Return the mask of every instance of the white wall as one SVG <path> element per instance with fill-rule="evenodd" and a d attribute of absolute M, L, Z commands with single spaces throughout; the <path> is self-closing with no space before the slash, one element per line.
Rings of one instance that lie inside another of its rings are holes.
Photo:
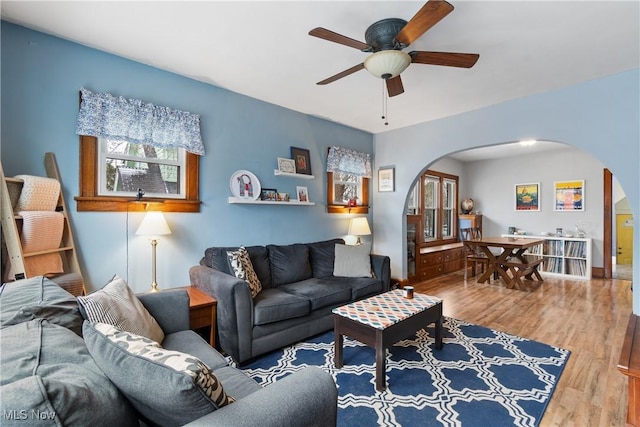
<path fill-rule="evenodd" d="M 499 235 L 507 232 L 510 225 L 524 230 L 529 234 L 539 234 L 543 232 L 554 232 L 559 226 L 566 232 L 575 232 L 575 226 L 579 223 L 584 226 L 587 236 L 593 239 L 592 266 L 603 267 L 603 172 L 604 166 L 592 156 L 580 150 L 569 148 L 564 150 L 541 153 L 523 158 L 500 159 L 467 163 L 467 179 L 470 193 L 475 203 L 475 208 L 483 213 L 483 231 L 485 235 Z M 585 180 L 584 211 L 574 212 L 562 212 L 554 211 L 554 197 L 553 188 L 554 182 L 554 181 Z M 540 211 L 514 211 L 514 184 L 540 182 Z"/>
<path fill-rule="evenodd" d="M 522 98 L 463 114 L 380 134 L 374 136 L 375 168 L 381 165 L 396 165 L 396 191 L 388 193 L 373 193 L 375 234 L 373 251 L 391 256 L 392 273 L 393 277 L 407 277 L 404 262 L 406 225 L 404 219 L 404 207 L 410 186 L 423 169 L 448 154 L 472 148 L 528 139 L 548 140 L 565 143 L 590 154 L 611 171 L 624 189 L 634 214 L 634 248 L 640 247 L 640 172 L 640 69 L 538 95 Z M 640 250 L 635 250 L 633 262 L 635 283 L 640 277 Z M 634 313 L 640 314 L 640 286 L 634 286 Z M 545 177 L 540 164 L 541 172 L 530 177 L 536 182 Z M 587 211 L 591 208 L 589 200 L 591 196 L 587 187 Z M 576 178 L 572 172 L 570 179 Z"/>

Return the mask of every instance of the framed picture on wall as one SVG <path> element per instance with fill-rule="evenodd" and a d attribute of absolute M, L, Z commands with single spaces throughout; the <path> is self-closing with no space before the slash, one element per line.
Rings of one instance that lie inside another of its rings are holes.
<path fill-rule="evenodd" d="M 309 202 L 308 190 L 307 187 L 299 186 L 297 186 L 296 189 L 297 194 L 299 203 L 300 202 Z"/>
<path fill-rule="evenodd" d="M 296 173 L 295 162 L 293 159 L 289 159 L 277 157 L 278 163 L 278 169 L 280 172 L 287 173 Z"/>
<path fill-rule="evenodd" d="M 391 167 L 387 167 L 385 168 L 380 168 L 378 171 L 378 192 L 391 192 L 395 191 L 395 168 Z"/>
<path fill-rule="evenodd" d="M 295 147 L 291 147 L 291 156 L 295 163 L 295 173 L 302 174 L 311 175 L 310 154 L 309 150 Z"/>
<path fill-rule="evenodd" d="M 515 211 L 540 211 L 540 206 L 539 196 L 540 192 L 540 183 L 528 183 L 524 184 L 515 184 Z"/>
<path fill-rule="evenodd" d="M 584 180 L 574 180 L 572 181 L 558 181 L 554 182 L 554 211 L 584 211 L 584 207 L 585 185 Z"/>

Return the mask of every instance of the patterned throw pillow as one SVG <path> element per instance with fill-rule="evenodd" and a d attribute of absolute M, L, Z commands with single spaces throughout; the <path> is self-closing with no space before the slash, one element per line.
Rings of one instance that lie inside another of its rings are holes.
<path fill-rule="evenodd" d="M 148 420 L 157 425 L 182 425 L 194 420 L 234 401 L 234 399 L 226 394 L 220 382 L 215 375 L 204 363 L 194 356 L 176 351 L 163 349 L 158 343 L 142 336 L 123 331 L 109 324 L 84 322 L 83 334 L 90 353 L 100 368 L 109 378 L 127 397 L 135 408 Z"/>
<path fill-rule="evenodd" d="M 81 313 L 86 320 L 94 322 L 108 323 L 118 328 L 135 334 L 144 336 L 161 344 L 164 338 L 164 332 L 157 322 L 137 298 L 125 281 L 116 275 L 105 287 L 86 296 L 79 296 L 78 301 Z"/>
<path fill-rule="evenodd" d="M 245 280 L 248 284 L 253 298 L 262 290 L 262 285 L 256 273 L 255 272 L 248 253 L 245 247 L 241 246 L 237 251 L 227 251 L 230 269 L 235 276 L 237 278 Z"/>

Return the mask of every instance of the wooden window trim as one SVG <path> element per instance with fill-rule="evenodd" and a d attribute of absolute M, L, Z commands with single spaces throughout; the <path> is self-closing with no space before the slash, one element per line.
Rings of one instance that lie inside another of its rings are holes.
<path fill-rule="evenodd" d="M 146 210 L 149 203 L 154 203 L 154 210 L 159 210 L 165 212 L 200 212 L 199 187 L 199 156 L 189 152 L 186 153 L 185 165 L 186 169 L 186 188 L 185 199 L 170 199 L 145 197 L 142 201 L 138 202 L 135 197 L 109 196 L 98 196 L 98 179 L 97 175 L 98 159 L 98 141 L 97 137 L 81 135 L 80 140 L 80 168 L 79 185 L 80 195 L 74 198 L 76 203 L 77 212 L 142 212 Z"/>
<path fill-rule="evenodd" d="M 338 213 L 361 214 L 366 214 L 369 210 L 369 178 L 362 177 L 362 204 L 354 207 L 348 207 L 347 205 L 337 204 L 334 203 L 334 197 L 333 172 L 327 172 L 327 207 L 328 213 Z"/>

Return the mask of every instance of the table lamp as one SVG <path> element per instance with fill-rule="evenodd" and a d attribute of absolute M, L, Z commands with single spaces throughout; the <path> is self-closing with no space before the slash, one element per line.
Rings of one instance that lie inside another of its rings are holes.
<path fill-rule="evenodd" d="M 360 236 L 365 235 L 370 235 L 371 231 L 366 217 L 357 217 L 351 219 L 349 224 L 348 235 L 352 235 L 357 237 L 356 245 L 360 245 L 362 244 Z"/>
<path fill-rule="evenodd" d="M 159 236 L 171 234 L 171 231 L 161 211 L 149 211 L 144 218 L 137 230 L 136 235 L 150 236 L 152 248 L 152 277 L 151 292 L 156 292 L 159 290 L 156 280 L 156 247 L 158 242 Z"/>

